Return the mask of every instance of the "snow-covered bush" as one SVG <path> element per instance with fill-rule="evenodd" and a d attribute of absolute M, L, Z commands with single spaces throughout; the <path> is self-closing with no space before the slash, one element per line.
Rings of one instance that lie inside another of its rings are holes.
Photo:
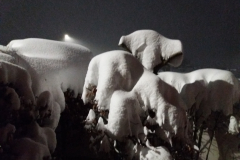
<path fill-rule="evenodd" d="M 240 94 L 240 88 L 238 80 L 231 72 L 223 70 L 215 69 L 201 69 L 188 73 L 184 73 L 184 74 L 172 72 L 161 72 L 157 75 L 164 81 L 170 85 L 176 88 L 179 93 L 185 102 L 187 106 L 193 113 L 197 112 L 196 115 L 199 122 L 199 126 L 211 113 L 211 111 L 222 111 L 224 115 L 228 116 L 229 115 L 233 114 L 233 106 L 239 102 Z"/>
<path fill-rule="evenodd" d="M 202 150 L 204 149 L 200 148 L 202 142 L 201 142 L 203 131 L 206 127 L 208 131 L 208 135 L 205 134 L 204 137 L 208 137 L 209 135 L 210 147 L 213 140 L 214 135 L 217 142 L 217 148 L 219 152 L 220 158 L 224 159 L 228 159 L 236 153 L 236 148 L 238 148 L 238 143 L 235 143 L 236 139 L 232 141 L 233 137 L 226 132 L 235 135 L 239 133 L 238 125 L 238 121 L 235 117 L 239 115 L 234 110 L 234 106 L 239 103 L 240 94 L 239 81 L 231 72 L 223 70 L 215 69 L 201 69 L 189 73 L 161 72 L 157 75 L 164 81 L 170 85 L 176 88 L 186 104 L 188 109 L 188 116 L 192 122 L 192 127 L 194 142 L 196 139 L 198 134 L 198 147 Z M 221 142 L 223 137 L 228 137 L 232 144 L 231 150 L 235 150 L 231 154 L 230 151 L 222 146 L 225 145 L 229 145 L 228 142 Z M 230 116 L 230 123 L 228 118 L 225 116 Z M 199 133 L 197 132 L 199 128 L 200 129 Z M 201 154 L 206 155 L 206 152 Z M 209 154 L 209 150 L 207 154 Z"/>
<path fill-rule="evenodd" d="M 169 39 L 163 36 L 155 31 L 151 30 L 139 30 L 125 36 L 120 37 L 119 46 L 121 46 L 129 51 L 142 63 L 145 68 L 156 73 L 160 67 L 167 63 L 175 67 L 179 66 L 182 62 L 183 58 L 183 55 L 182 44 L 180 40 L 175 40 Z"/>
<path fill-rule="evenodd" d="M 32 79 L 32 89 L 35 96 L 39 96 L 43 91 L 48 91 L 52 94 L 53 98 L 60 106 L 62 112 L 65 106 L 65 102 L 63 92 L 69 88 L 73 90 L 76 97 L 78 93 L 82 93 L 83 84 L 89 62 L 93 56 L 90 50 L 80 45 L 76 44 L 57 41 L 43 39 L 31 38 L 28 39 L 16 40 L 11 41 L 6 47 L 0 47 L 1 52 L 5 54 L 0 54 L 0 58 L 13 62 L 18 65 L 26 69 L 29 73 Z"/>
<path fill-rule="evenodd" d="M 167 141 L 171 143 L 172 137 L 176 137 L 186 144 L 189 142 L 187 131 L 187 120 L 185 111 L 186 107 L 176 89 L 164 82 L 158 77 L 144 68 L 138 60 L 134 56 L 127 52 L 123 51 L 111 51 L 96 56 L 90 62 L 85 80 L 82 97 L 85 104 L 89 102 L 96 106 L 98 111 L 110 110 L 108 116 L 102 116 L 107 120 L 107 124 L 103 127 L 106 134 L 112 139 L 124 143 L 127 137 L 136 137 L 136 142 L 144 144 L 146 139 L 143 129 L 143 123 L 149 114 L 154 119 L 156 124 L 161 127 L 165 136 L 167 137 Z"/>
<path fill-rule="evenodd" d="M 0 148 L 2 151 L 0 154 L 0 159 L 10 159 L 13 155 L 15 159 L 34 160 L 41 159 L 44 157 L 51 157 L 50 153 L 54 152 L 56 145 L 56 135 L 54 131 L 50 128 L 46 127 L 42 128 L 35 122 L 38 118 L 38 114 L 39 110 L 36 106 L 36 101 L 32 91 L 32 83 L 31 78 L 28 72 L 23 68 L 11 63 L 3 61 L 0 61 Z M 41 96 L 38 101 L 40 105 L 41 104 L 50 99 L 42 99 L 43 102 L 40 102 Z"/>

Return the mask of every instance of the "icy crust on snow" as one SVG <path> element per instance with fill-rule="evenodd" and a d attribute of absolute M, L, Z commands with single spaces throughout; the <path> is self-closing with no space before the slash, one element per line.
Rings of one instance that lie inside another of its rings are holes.
<path fill-rule="evenodd" d="M 52 95 L 54 100 L 60 105 L 62 111 L 65 106 L 64 96 L 62 92 L 69 88 L 74 90 L 75 95 L 82 92 L 84 81 L 88 65 L 92 57 L 92 54 L 90 50 L 80 45 L 50 40 L 41 39 L 33 38 L 28 39 L 16 40 L 11 41 L 7 46 L 7 51 L 3 52 L 10 55 L 16 60 L 16 64 L 26 69 L 30 74 L 32 78 L 33 84 L 32 88 L 35 95 L 37 96 L 41 93 L 45 91 L 49 91 Z"/>
<path fill-rule="evenodd" d="M 27 103 L 31 103 L 35 104 L 35 100 L 31 87 L 32 83 L 31 78 L 27 71 L 23 68 L 13 64 L 0 60 L 0 82 L 4 84 L 12 84 L 17 91 L 18 93 L 18 95 L 17 95 L 15 91 L 12 89 L 8 88 L 6 93 L 4 94 L 11 94 L 11 102 L 14 106 L 11 107 L 14 109 L 19 109 L 20 106 L 19 97 L 17 96 L 19 96 L 23 98 L 26 102 Z"/>
<path fill-rule="evenodd" d="M 233 110 L 233 105 L 239 102 L 239 83 L 237 79 L 231 72 L 223 70 L 215 69 L 201 69 L 189 73 L 181 74 L 183 73 L 168 72 L 164 72 L 158 73 L 158 76 L 164 81 L 177 89 L 180 94 L 187 105 L 188 109 L 192 107 L 195 102 L 196 106 L 196 110 L 198 110 L 198 114 L 200 114 L 204 117 L 207 118 L 208 115 L 210 115 L 211 111 L 222 111 L 226 115 L 232 114 Z"/>
<path fill-rule="evenodd" d="M 156 114 L 156 121 L 165 131 L 170 142 L 171 137 L 177 135 L 180 139 L 187 138 L 185 127 L 186 127 L 186 115 L 184 109 L 186 109 L 185 103 L 183 102 L 178 93 L 173 87 L 164 82 L 158 77 L 144 68 L 137 59 L 127 52 L 123 51 L 111 51 L 98 55 L 91 60 L 85 80 L 82 98 L 85 104 L 91 100 L 88 97 L 91 91 L 91 87 L 96 86 L 97 90 L 95 100 L 98 106 L 98 109 L 103 110 L 109 109 L 109 118 L 107 128 L 118 140 L 129 135 L 138 135 L 143 132 L 142 125 L 140 120 L 141 110 L 147 111 L 149 109 L 153 110 Z"/>
<path fill-rule="evenodd" d="M 169 39 L 163 36 L 157 32 L 152 30 L 139 30 L 125 36 L 120 37 L 119 46 L 121 46 L 127 49 L 128 50 L 142 63 L 145 68 L 151 71 L 158 65 L 168 62 L 167 63 L 175 67 L 179 66 L 182 62 L 183 58 L 182 44 L 180 40 L 175 40 Z"/>

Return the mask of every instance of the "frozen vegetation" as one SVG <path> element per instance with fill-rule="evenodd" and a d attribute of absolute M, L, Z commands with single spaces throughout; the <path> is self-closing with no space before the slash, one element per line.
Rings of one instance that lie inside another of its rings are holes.
<path fill-rule="evenodd" d="M 92 54 L 90 50 L 80 45 L 55 41 L 49 40 L 30 38 L 32 39 L 15 40 L 11 41 L 7 46 L 0 46 L 0 83 L 0 87 L 1 127 L 0 132 L 1 142 L 0 146 L 5 150 L 9 150 L 14 155 L 16 159 L 32 160 L 46 158 L 51 156 L 55 149 L 57 144 L 55 130 L 58 125 L 61 113 L 65 107 L 65 100 L 63 92 L 70 88 L 75 92 L 75 97 L 82 92 L 84 80 L 87 70 L 88 64 L 92 57 Z M 14 139 L 9 138 L 13 136 L 14 134 Z"/>
<path fill-rule="evenodd" d="M 60 117 L 66 106 L 66 100 L 63 92 L 71 90 L 74 97 L 81 97 L 84 104 L 90 104 L 92 108 L 88 110 L 88 115 L 85 115 L 84 128 L 91 135 L 89 147 L 98 155 L 103 155 L 109 159 L 140 159 L 147 160 L 196 159 L 200 157 L 205 145 L 216 143 L 219 154 L 219 159 L 227 160 L 239 154 L 238 148 L 239 144 L 239 107 L 232 107 L 239 102 L 239 82 L 231 72 L 217 69 L 204 69 L 185 74 L 170 72 L 162 72 L 155 75 L 160 67 L 167 64 L 177 67 L 181 64 L 183 59 L 182 44 L 180 40 L 169 39 L 152 30 L 140 30 L 120 38 L 119 45 L 123 47 L 128 51 L 119 50 L 106 52 L 94 57 L 89 49 L 76 44 L 34 38 L 12 41 L 6 46 L 0 46 L 0 154 L 0 158 L 9 159 L 10 154 L 12 159 L 27 160 L 50 159 L 57 146 L 56 129 L 59 125 Z M 208 142 L 201 142 L 208 136 Z M 230 141 L 221 141 L 226 138 Z M 208 153 L 204 154 L 208 157 Z"/>
<path fill-rule="evenodd" d="M 175 40 L 167 38 L 163 36 L 155 31 L 151 30 L 139 30 L 125 36 L 120 37 L 119 46 L 121 46 L 131 52 L 142 64 L 145 68 L 156 73 L 160 67 L 167 63 L 171 65 L 172 66 L 177 67 L 181 65 L 183 58 L 182 44 L 180 40 Z"/>

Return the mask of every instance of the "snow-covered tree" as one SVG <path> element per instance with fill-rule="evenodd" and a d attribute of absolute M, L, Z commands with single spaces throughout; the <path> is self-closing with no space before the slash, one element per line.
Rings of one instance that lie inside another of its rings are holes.
<path fill-rule="evenodd" d="M 163 36 L 157 32 L 152 30 L 139 30 L 125 36 L 120 37 L 119 46 L 121 46 L 129 51 L 142 63 L 145 68 L 156 73 L 160 67 L 166 64 L 168 64 L 175 67 L 179 66 L 182 62 L 183 58 L 183 53 L 182 44 L 180 40 L 174 40 L 167 38 Z"/>
<path fill-rule="evenodd" d="M 146 136 L 143 130 L 143 123 L 148 114 L 162 131 L 159 135 L 160 137 L 165 136 L 168 143 L 172 144 L 172 138 L 176 137 L 185 144 L 190 143 L 188 136 L 188 125 L 185 110 L 187 109 L 177 90 L 163 81 L 157 76 L 145 69 L 135 57 L 129 53 L 124 51 L 110 51 L 96 56 L 90 62 L 85 80 L 82 97 L 84 103 L 92 102 L 97 108 L 100 111 L 109 110 L 109 114 L 105 117 L 108 122 L 105 127 L 104 131 L 110 138 L 121 142 L 125 142 L 127 137 L 135 137 L 140 143 L 145 144 Z"/>

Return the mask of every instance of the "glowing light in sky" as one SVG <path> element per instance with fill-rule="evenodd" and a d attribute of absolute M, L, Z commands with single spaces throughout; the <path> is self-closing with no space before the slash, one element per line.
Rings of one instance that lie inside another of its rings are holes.
<path fill-rule="evenodd" d="M 64 41 L 71 41 L 73 39 L 67 34 L 65 34 L 64 39 Z"/>

